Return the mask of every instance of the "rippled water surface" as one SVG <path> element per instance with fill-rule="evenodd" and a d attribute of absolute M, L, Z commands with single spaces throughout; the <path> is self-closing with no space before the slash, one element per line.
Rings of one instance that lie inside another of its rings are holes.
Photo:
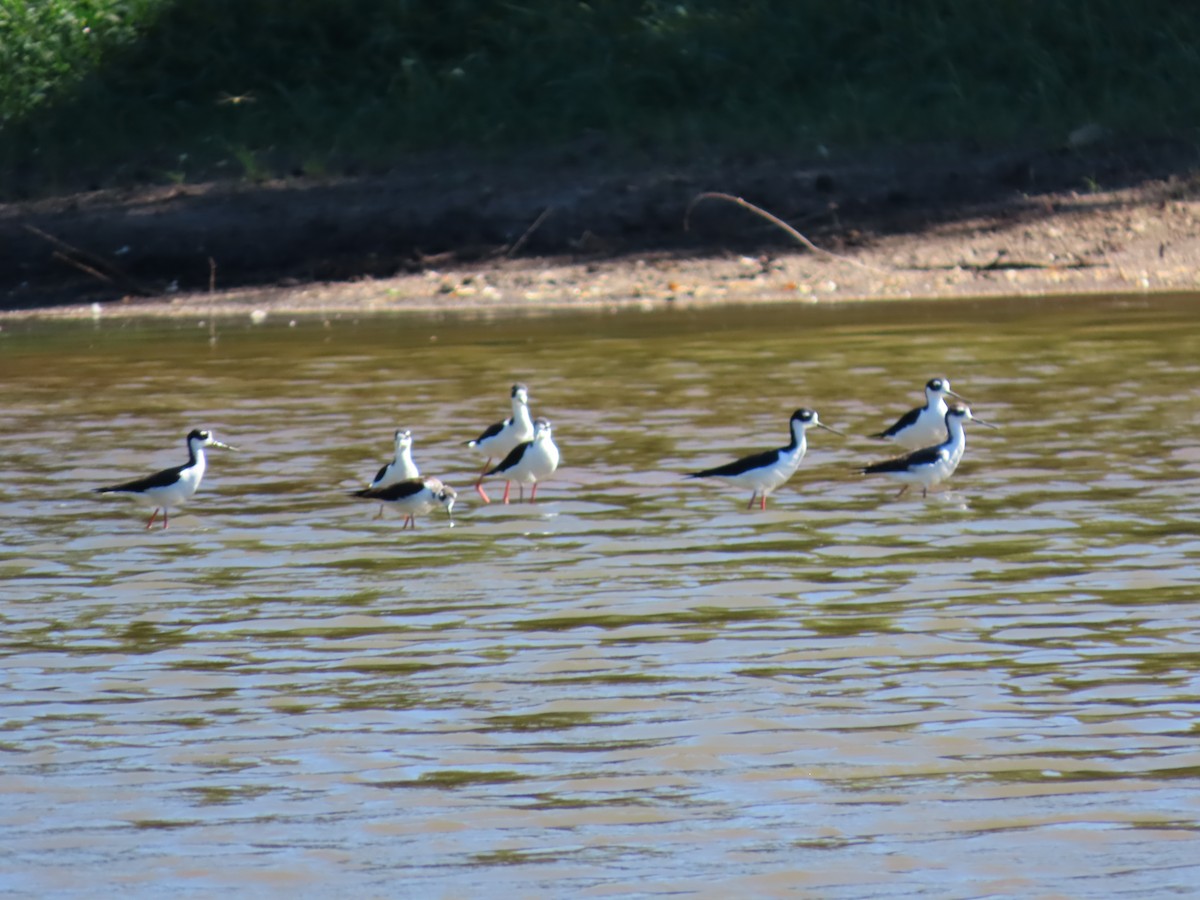
<path fill-rule="evenodd" d="M 499 319 L 421 317 L 247 322 L 8 323 L 0 334 L 0 679 L 0 892 L 34 896 L 329 896 L 498 897 L 502 896 L 1137 897 L 1192 894 L 1200 880 L 1200 345 L 1196 300 L 1168 298 L 785 307 Z M 855 476 L 852 467 L 888 455 L 865 437 L 913 406 L 930 376 L 945 375 L 999 431 L 971 428 L 964 463 L 944 493 L 895 499 L 896 486 Z M 529 383 L 534 413 L 551 418 L 565 464 L 532 505 L 482 505 L 469 487 L 479 463 L 460 443 L 505 413 L 512 381 Z M 202 490 L 166 531 L 144 531 L 144 512 L 88 489 L 184 461 L 184 433 L 208 425 L 241 452 L 212 451 Z M 680 475 L 786 441 L 788 414 L 804 404 L 850 437 L 813 432 L 803 466 L 763 512 L 746 510 L 747 493 Z M 347 497 L 385 461 L 398 426 L 413 429 L 417 463 L 461 490 L 453 524 L 439 511 L 402 533 L 399 516 Z"/>

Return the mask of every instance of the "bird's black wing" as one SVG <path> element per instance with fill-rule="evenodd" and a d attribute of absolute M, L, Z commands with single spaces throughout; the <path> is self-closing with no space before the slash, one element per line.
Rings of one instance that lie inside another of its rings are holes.
<path fill-rule="evenodd" d="M 486 428 L 478 437 L 465 443 L 469 446 L 474 445 L 493 437 L 500 433 L 511 421 L 511 418 L 494 423 Z"/>
<path fill-rule="evenodd" d="M 352 496 L 361 497 L 383 501 L 397 501 L 413 496 L 427 487 L 422 479 L 410 479 L 393 484 L 383 488 L 369 488 L 353 491 Z"/>
<path fill-rule="evenodd" d="M 382 466 L 374 478 L 371 483 L 373 485 L 382 480 L 393 463 L 389 463 Z"/>
<path fill-rule="evenodd" d="M 179 480 L 181 472 L 189 466 L 185 465 L 169 468 L 144 478 L 120 484 L 94 489 L 98 493 L 124 492 L 137 493 L 142 493 L 149 489 L 169 486 Z"/>
<path fill-rule="evenodd" d="M 774 449 L 750 455 L 727 464 L 687 475 L 689 478 L 712 477 L 731 477 L 743 474 L 751 470 L 768 466 L 777 462 L 781 451 Z"/>
<path fill-rule="evenodd" d="M 863 474 L 905 471 L 923 465 L 930 465 L 938 461 L 944 451 L 941 445 L 921 449 L 907 455 L 867 466 L 860 470 Z"/>
<path fill-rule="evenodd" d="M 497 465 L 484 474 L 486 475 L 501 474 L 511 469 L 517 465 L 523 457 L 526 451 L 533 443 L 533 441 L 527 441 L 518 445 Z"/>
<path fill-rule="evenodd" d="M 879 439 L 888 439 L 893 437 L 902 430 L 912 425 L 918 420 L 923 408 L 915 408 L 906 413 L 902 416 L 890 427 L 884 431 L 875 434 L 869 435 L 869 437 Z"/>

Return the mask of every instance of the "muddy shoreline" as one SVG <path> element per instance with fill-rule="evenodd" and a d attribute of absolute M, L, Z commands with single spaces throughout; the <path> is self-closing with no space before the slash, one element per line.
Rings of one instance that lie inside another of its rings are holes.
<path fill-rule="evenodd" d="M 1004 295 L 1046 295 L 1195 290 L 1200 284 L 1200 163 L 1190 145 L 1161 142 L 1087 149 L 974 154 L 960 150 L 919 148 L 839 163 L 773 159 L 681 166 L 619 166 L 527 160 L 506 166 L 431 159 L 376 178 L 317 182 L 298 180 L 256 185 L 196 185 L 100 192 L 0 207 L 0 317 L 75 317 L 99 315 L 217 315 L 424 310 L 531 311 L 590 306 Z M 733 204 L 710 199 L 688 207 L 706 190 L 742 196 L 792 224 L 826 253 L 812 253 L 775 226 Z"/>

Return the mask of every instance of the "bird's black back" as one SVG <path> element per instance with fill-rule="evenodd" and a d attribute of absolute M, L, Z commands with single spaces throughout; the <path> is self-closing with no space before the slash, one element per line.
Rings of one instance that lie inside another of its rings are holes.
<path fill-rule="evenodd" d="M 169 486 L 178 481 L 183 470 L 189 467 L 190 463 L 163 470 L 150 476 L 120 484 L 94 489 L 98 493 L 124 492 L 137 493 L 142 493 L 149 489 Z"/>
<path fill-rule="evenodd" d="M 502 461 L 484 475 L 489 475 L 506 472 L 516 466 L 521 460 L 528 449 L 535 442 L 531 441 L 527 441 L 517 445 Z"/>
<path fill-rule="evenodd" d="M 688 475 L 689 478 L 714 477 L 732 477 L 743 474 L 754 469 L 766 467 L 778 461 L 782 450 L 774 449 L 750 455 L 730 463 Z"/>
<path fill-rule="evenodd" d="M 916 466 L 932 464 L 936 462 L 943 450 L 941 445 L 921 449 L 907 455 L 867 466 L 862 469 L 862 473 L 876 473 L 905 471 Z"/>
<path fill-rule="evenodd" d="M 398 482 L 383 488 L 366 488 L 352 492 L 352 496 L 363 497 L 383 501 L 397 501 L 413 496 L 427 487 L 422 479 L 411 479 L 404 481 Z"/>
<path fill-rule="evenodd" d="M 877 439 L 887 439 L 893 437 L 902 430 L 912 425 L 918 420 L 923 408 L 916 408 L 909 411 L 902 416 L 890 427 L 884 431 L 868 436 Z"/>
<path fill-rule="evenodd" d="M 466 444 L 478 443 L 495 436 L 511 423 L 512 419 L 510 418 L 494 423 L 486 428 L 479 436 L 471 441 L 466 442 Z"/>

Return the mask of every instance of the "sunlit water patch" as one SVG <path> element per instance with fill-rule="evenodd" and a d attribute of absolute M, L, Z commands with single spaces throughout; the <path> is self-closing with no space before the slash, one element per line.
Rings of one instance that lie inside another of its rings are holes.
<path fill-rule="evenodd" d="M 8 859 L 0 885 L 18 895 L 214 893 L 380 896 L 756 896 L 1157 896 L 1194 890 L 1200 859 L 1200 532 L 1200 347 L 1191 298 L 814 306 L 481 320 L 422 316 L 261 324 L 160 322 L 7 325 L 0 338 L 5 426 L 0 433 L 0 670 L 4 681 L 0 829 Z M 969 429 L 965 462 L 945 491 L 925 497 L 853 473 L 888 450 L 864 438 L 913 405 L 930 376 L 945 375 L 999 431 Z M 534 504 L 484 505 L 470 488 L 481 462 L 461 444 L 506 412 L 514 380 L 529 384 L 534 412 L 551 418 L 565 463 Z M 145 530 L 143 513 L 89 488 L 184 461 L 183 434 L 201 424 L 242 449 L 211 452 L 205 485 L 167 530 Z M 808 405 L 849 438 L 813 431 L 803 466 L 761 513 L 736 489 L 682 479 L 687 472 L 787 441 L 787 416 Z M 459 489 L 453 520 L 436 511 L 402 533 L 399 516 L 347 496 L 387 459 L 395 427 L 413 429 L 417 463 Z"/>

